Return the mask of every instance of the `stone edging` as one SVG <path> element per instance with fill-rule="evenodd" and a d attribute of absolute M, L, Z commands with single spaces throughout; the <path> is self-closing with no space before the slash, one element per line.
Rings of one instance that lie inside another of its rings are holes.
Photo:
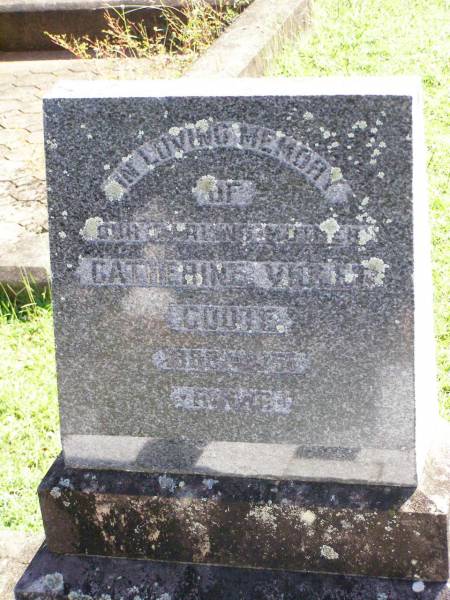
<path fill-rule="evenodd" d="M 308 24 L 310 19 L 311 0 L 255 0 L 196 62 L 187 73 L 187 77 L 207 78 L 220 77 L 253 77 L 262 76 L 269 62 L 281 44 L 294 35 Z"/>

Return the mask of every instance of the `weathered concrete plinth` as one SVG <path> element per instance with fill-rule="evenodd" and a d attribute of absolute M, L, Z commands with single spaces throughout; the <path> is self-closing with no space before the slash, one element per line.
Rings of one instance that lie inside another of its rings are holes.
<path fill-rule="evenodd" d="M 429 583 L 361 577 L 309 574 L 221 567 L 206 565 L 195 565 L 138 560 L 81 556 L 60 556 L 42 547 L 16 587 L 16 600 L 42 599 L 99 600 L 140 598 L 150 600 L 356 600 L 409 600 L 416 597 L 422 600 L 449 600 L 450 590 L 446 583 Z"/>
<path fill-rule="evenodd" d="M 52 552 L 214 564 L 228 566 L 348 574 L 381 577 L 414 578 L 431 581 L 447 580 L 448 574 L 447 512 L 448 480 L 434 462 L 434 486 L 431 478 L 416 490 L 409 488 L 311 482 L 279 481 L 231 477 L 211 477 L 198 475 L 160 474 L 77 469 L 66 469 L 62 460 L 58 458 L 38 489 L 48 547 Z"/>
<path fill-rule="evenodd" d="M 448 563 L 449 436 L 447 424 L 442 423 L 441 433 L 429 458 L 425 475 L 418 489 L 329 483 L 281 481 L 242 478 L 69 469 L 59 457 L 38 488 L 47 542 L 33 560 L 16 588 L 16 598 L 67 598 L 71 591 L 70 600 L 89 600 L 107 594 L 114 600 L 139 598 L 151 600 L 279 600 L 400 600 L 419 597 L 425 600 L 449 600 Z"/>

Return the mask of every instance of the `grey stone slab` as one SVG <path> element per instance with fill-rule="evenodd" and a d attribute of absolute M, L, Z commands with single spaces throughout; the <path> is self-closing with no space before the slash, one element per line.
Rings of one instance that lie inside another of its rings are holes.
<path fill-rule="evenodd" d="M 336 79 L 324 80 L 246 80 L 62 84 L 45 100 L 45 134 L 59 390 L 63 445 L 67 466 L 154 470 L 415 485 L 434 426 L 435 408 L 428 234 L 419 85 L 412 79 Z"/>
<path fill-rule="evenodd" d="M 136 597 L 148 600 L 352 600 L 411 600 L 417 598 L 421 600 L 450 600 L 449 583 L 425 583 L 420 580 L 400 580 L 294 573 L 275 571 L 215 567 L 206 565 L 198 566 L 180 563 L 176 564 L 141 560 L 116 559 L 87 556 L 68 556 L 52 554 L 44 547 L 38 553 L 16 586 L 15 593 L 16 600 L 29 600 L 39 598 L 46 600 L 109 600 L 131 600 Z"/>
<path fill-rule="evenodd" d="M 58 553 L 98 555 L 213 564 L 227 566 L 265 568 L 360 575 L 380 577 L 417 578 L 427 581 L 447 580 L 449 571 L 449 552 L 447 532 L 450 492 L 450 425 L 442 421 L 435 449 L 428 456 L 424 479 L 418 488 L 412 488 L 297 481 L 165 473 L 147 473 L 67 468 L 61 458 L 57 459 L 39 487 L 39 496 L 48 549 Z"/>

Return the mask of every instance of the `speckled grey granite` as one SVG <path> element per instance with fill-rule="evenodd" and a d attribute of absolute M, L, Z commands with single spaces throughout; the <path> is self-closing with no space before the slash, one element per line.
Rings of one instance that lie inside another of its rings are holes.
<path fill-rule="evenodd" d="M 204 565 L 198 566 L 180 563 L 174 564 L 141 560 L 107 559 L 99 557 L 63 556 L 53 554 L 44 547 L 37 555 L 17 585 L 15 590 L 16 600 L 118 600 L 231 600 L 437 600 L 450 600 L 449 583 L 425 583 L 419 580 L 402 581 L 371 578 L 294 573 L 275 571 L 228 568 Z"/>
<path fill-rule="evenodd" d="M 408 80 L 273 80 L 88 83 L 61 84 L 45 101 L 45 134 L 59 390 L 63 446 L 68 466 L 331 480 L 401 485 L 416 485 L 435 412 L 427 231 L 418 82 Z"/>

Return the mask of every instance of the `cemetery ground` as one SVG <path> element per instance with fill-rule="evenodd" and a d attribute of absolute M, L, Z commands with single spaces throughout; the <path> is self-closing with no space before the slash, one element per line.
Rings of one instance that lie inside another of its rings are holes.
<path fill-rule="evenodd" d="M 429 190 L 432 212 L 436 331 L 438 351 L 441 413 L 450 419 L 448 342 L 450 335 L 450 317 L 445 305 L 450 291 L 448 279 L 450 219 L 445 203 L 449 190 L 449 150 L 445 148 L 445 123 L 450 122 L 446 113 L 445 93 L 448 71 L 443 24 L 445 16 L 445 0 L 431 0 L 427 3 L 414 0 L 353 1 L 317 0 L 313 32 L 281 51 L 269 75 L 299 76 L 341 74 L 422 74 L 425 89 L 428 156 Z M 0 308 L 0 527 L 38 532 L 41 528 L 36 489 L 44 473 L 59 450 L 59 441 L 51 309 L 50 297 L 27 288 L 20 297 L 10 300 L 3 293 Z"/>

